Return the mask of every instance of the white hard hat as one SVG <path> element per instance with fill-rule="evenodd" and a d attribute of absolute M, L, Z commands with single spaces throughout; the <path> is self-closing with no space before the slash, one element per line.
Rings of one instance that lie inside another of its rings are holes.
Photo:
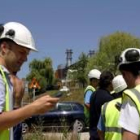
<path fill-rule="evenodd" d="M 2 30 L 2 26 L 1 24 L 1 29 L 0 40 L 3 39 L 9 39 L 13 41 L 17 44 L 24 47 L 28 48 L 32 50 L 37 51 L 37 49 L 35 47 L 35 43 L 31 33 L 25 26 L 20 23 L 16 22 L 9 22 L 3 25 L 3 29 Z"/>
<path fill-rule="evenodd" d="M 122 75 L 118 75 L 115 77 L 114 78 L 112 81 L 113 89 L 115 92 L 116 93 L 118 93 L 122 91 L 127 88 L 127 85 Z"/>
<path fill-rule="evenodd" d="M 92 69 L 88 74 L 88 77 L 89 79 L 92 78 L 100 79 L 101 72 L 100 71 L 96 69 Z"/>
<path fill-rule="evenodd" d="M 136 62 L 140 62 L 140 49 L 134 48 L 129 48 L 125 50 L 124 50 L 120 56 L 119 60 L 117 61 L 119 61 L 118 63 L 118 67 L 119 69 L 121 65 L 135 63 Z"/>

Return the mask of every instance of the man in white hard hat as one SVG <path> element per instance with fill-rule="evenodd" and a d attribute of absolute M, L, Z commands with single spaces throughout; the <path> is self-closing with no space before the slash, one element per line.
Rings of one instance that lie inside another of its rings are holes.
<path fill-rule="evenodd" d="M 25 119 L 33 115 L 43 113 L 51 109 L 55 106 L 59 99 L 48 96 L 49 95 L 40 98 L 30 104 L 20 108 L 16 110 L 13 110 L 13 86 L 11 83 L 9 75 L 11 73 L 19 71 L 22 65 L 26 60 L 27 62 L 27 57 L 29 54 L 31 49 L 32 50 L 36 51 L 35 45 L 31 32 L 25 26 L 20 23 L 14 22 L 9 22 L 3 25 L 0 25 L 0 90 L 0 140 L 13 140 L 13 131 L 12 127 L 14 126 Z"/>
<path fill-rule="evenodd" d="M 88 126 L 89 124 L 89 114 L 90 102 L 90 98 L 91 96 L 98 86 L 100 76 L 101 72 L 100 71 L 96 69 L 91 69 L 93 70 L 89 71 L 88 76 L 89 80 L 89 84 L 86 88 L 84 94 L 84 113 L 86 118 L 86 122 Z"/>
<path fill-rule="evenodd" d="M 140 136 L 140 49 L 134 48 L 127 48 L 129 49 L 125 49 L 120 56 L 118 63 L 118 67 L 124 78 L 127 84 L 128 88 L 128 89 L 123 92 L 122 104 L 121 109 L 119 121 L 119 125 L 123 128 L 123 140 L 139 140 Z"/>
<path fill-rule="evenodd" d="M 100 118 L 98 124 L 98 131 L 100 138 L 100 140 L 121 140 L 122 138 L 122 130 L 120 126 L 118 125 L 118 121 L 120 113 L 120 109 L 122 101 L 122 94 L 123 92 L 127 87 L 126 83 L 122 75 L 116 75 L 112 81 L 113 89 L 115 93 L 113 94 L 117 94 L 116 99 L 113 100 L 104 104 L 102 107 Z"/>

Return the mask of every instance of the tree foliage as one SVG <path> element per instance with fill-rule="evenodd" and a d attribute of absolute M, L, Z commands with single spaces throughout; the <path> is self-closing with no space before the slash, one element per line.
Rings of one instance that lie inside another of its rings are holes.
<path fill-rule="evenodd" d="M 35 78 L 36 78 L 39 83 L 41 87 L 40 91 L 43 91 L 41 92 L 45 91 L 47 85 L 51 85 L 53 81 L 53 75 L 52 60 L 49 58 L 45 58 L 45 59 L 41 61 L 42 60 L 38 60 L 34 59 L 29 65 L 30 72 L 27 76 L 26 78 L 30 83 L 32 79 Z"/>
<path fill-rule="evenodd" d="M 117 68 L 115 64 L 115 57 L 120 55 L 123 50 L 127 48 L 134 48 L 132 47 L 139 48 L 140 46 L 140 39 L 135 37 L 128 33 L 120 32 L 115 32 L 115 33 L 108 36 L 102 37 L 100 40 L 99 47 L 98 51 L 95 56 L 90 59 L 88 65 L 88 70 L 95 68 L 97 68 L 101 70 L 101 71 L 106 69 L 110 70 L 114 73 L 117 73 Z"/>
<path fill-rule="evenodd" d="M 84 53 L 82 52 L 79 57 L 78 60 L 77 64 L 76 62 L 75 65 L 72 65 L 74 66 L 70 68 L 73 69 L 78 70 L 76 71 L 78 72 L 74 73 L 73 78 L 78 80 L 80 84 L 81 83 L 83 86 L 84 88 L 86 83 L 87 83 L 85 74 L 87 66 L 88 60 L 88 56 Z"/>

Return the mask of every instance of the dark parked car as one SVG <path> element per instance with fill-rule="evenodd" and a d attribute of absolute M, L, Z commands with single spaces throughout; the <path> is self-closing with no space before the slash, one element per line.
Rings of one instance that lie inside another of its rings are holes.
<path fill-rule="evenodd" d="M 32 117 L 28 119 L 23 122 L 23 133 L 25 133 L 33 123 L 36 127 L 41 127 L 42 125 L 43 129 L 45 127 L 47 128 L 51 126 L 51 127 L 53 126 L 54 128 L 59 127 L 67 127 L 73 129 L 74 125 L 78 132 L 80 132 L 84 130 L 86 126 L 84 113 L 84 109 L 83 105 L 77 102 L 60 102 L 58 103 L 57 103 L 55 108 L 52 110 L 46 113 L 41 115 L 37 115 Z"/>

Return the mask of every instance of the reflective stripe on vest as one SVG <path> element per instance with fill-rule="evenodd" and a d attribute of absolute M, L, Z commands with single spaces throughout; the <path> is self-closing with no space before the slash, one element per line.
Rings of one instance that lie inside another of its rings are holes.
<path fill-rule="evenodd" d="M 120 112 L 118 110 L 115 106 L 115 105 L 117 102 L 121 103 L 121 98 L 117 98 L 119 99 L 115 99 L 109 102 L 104 104 L 102 107 L 102 118 L 105 125 L 105 140 L 121 140 L 122 136 L 122 134 L 121 136 L 122 131 L 121 127 L 118 125 L 118 121 Z"/>
<path fill-rule="evenodd" d="M 0 65 L 0 72 L 2 76 L 2 78 L 5 84 L 5 92 L 6 90 L 5 96 L 6 94 L 5 98 L 5 102 L 4 111 L 9 111 L 10 110 L 9 99 L 8 85 L 8 83 L 5 75 Z M 0 131 L 0 140 L 10 140 L 10 129 L 8 129 L 6 130 Z"/>

